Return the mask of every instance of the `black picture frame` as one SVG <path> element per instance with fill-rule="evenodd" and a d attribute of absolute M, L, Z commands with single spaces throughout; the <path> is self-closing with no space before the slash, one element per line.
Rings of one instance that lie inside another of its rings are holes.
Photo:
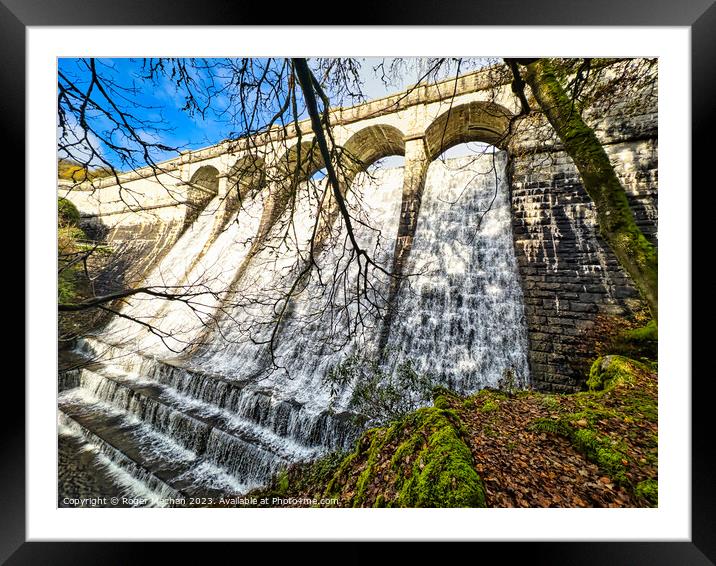
<path fill-rule="evenodd" d="M 404 5 L 367 0 L 351 13 L 350 25 L 592 25 L 690 26 L 692 42 L 692 178 L 693 196 L 710 189 L 711 141 L 714 129 L 714 70 L 716 66 L 716 7 L 713 0 L 635 0 L 627 3 L 622 0 L 515 0 L 511 2 L 456 0 L 434 3 L 429 0 L 414 0 Z M 143 2 L 120 0 L 0 0 L 0 39 L 2 94 L 0 101 L 2 132 L 10 143 L 4 153 L 6 163 L 25 164 L 25 35 L 27 26 L 70 25 L 238 25 L 286 24 L 299 25 L 347 23 L 335 5 L 322 7 L 313 2 L 309 8 L 267 14 L 263 3 L 243 3 L 218 0 L 198 3 L 185 0 L 156 0 Z M 692 373 L 692 534 L 690 542 L 573 542 L 483 543 L 475 559 L 486 557 L 485 551 L 532 564 L 716 564 L 716 484 L 708 464 L 713 445 L 710 403 L 714 393 L 712 372 L 698 373 L 695 367 Z M 0 560 L 10 564 L 118 564 L 141 563 L 148 546 L 158 547 L 156 543 L 25 542 L 25 433 L 24 386 L 14 371 L 5 371 L 3 410 L 15 409 L 15 415 L 7 415 L 3 422 L 0 464 Z M 370 543 L 352 542 L 348 548 L 312 550 L 302 547 L 300 553 L 316 561 L 335 561 L 337 556 L 350 556 L 361 563 L 375 555 Z M 188 556 L 186 545 L 162 545 L 160 550 L 163 563 L 183 562 Z M 211 554 L 231 556 L 234 551 L 224 544 L 202 545 L 201 560 L 208 563 Z M 415 544 L 403 556 L 403 561 L 424 554 L 424 547 Z M 24 181 L 23 168 L 14 169 L 14 187 Z M 693 257 L 704 257 L 692 232 Z M 280 549 L 286 560 L 295 555 L 295 549 Z M 692 286 L 692 297 L 709 297 Z M 670 379 L 685 379 L 689 376 L 666 376 Z M 33 299 L 25 293 L 25 305 Z M 692 227 L 701 224 L 693 217 Z"/>

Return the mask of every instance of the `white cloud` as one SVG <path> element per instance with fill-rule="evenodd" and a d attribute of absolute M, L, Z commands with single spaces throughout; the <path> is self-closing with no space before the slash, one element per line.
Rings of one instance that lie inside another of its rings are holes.
<path fill-rule="evenodd" d="M 105 151 L 99 138 L 91 132 L 84 130 L 77 120 L 76 117 L 70 114 L 65 114 L 66 120 L 63 128 L 60 124 L 58 116 L 57 128 L 58 158 L 69 159 L 91 167 L 96 167 L 104 165 L 100 157 L 105 159 Z"/>

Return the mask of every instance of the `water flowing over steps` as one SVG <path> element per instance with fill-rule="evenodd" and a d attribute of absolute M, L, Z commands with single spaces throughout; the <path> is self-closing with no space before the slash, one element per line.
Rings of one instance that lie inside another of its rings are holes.
<path fill-rule="evenodd" d="M 190 477 L 192 466 L 197 463 L 197 457 L 187 451 L 183 453 L 167 444 L 167 450 L 157 450 L 158 435 L 147 434 L 146 427 L 138 422 L 128 419 L 119 412 L 112 413 L 91 400 L 63 396 L 60 400 L 60 424 L 90 445 L 94 447 L 125 473 L 139 481 L 145 489 L 131 495 L 138 497 L 145 496 L 147 492 L 160 491 L 176 497 L 189 494 L 182 490 L 192 486 L 181 479 Z"/>
<path fill-rule="evenodd" d="M 266 482 L 272 474 L 291 462 L 314 458 L 326 450 L 323 446 L 305 446 L 256 422 L 266 418 L 268 411 L 248 411 L 255 420 L 243 418 L 221 407 L 181 393 L 169 385 L 130 373 L 112 365 L 92 363 L 79 371 L 78 386 L 61 392 L 59 398 L 60 422 L 81 436 L 85 442 L 100 448 L 119 467 L 148 486 L 148 491 L 156 491 L 157 486 L 174 497 L 229 497 L 243 493 Z M 172 374 L 171 368 L 164 368 L 158 375 Z M 280 426 L 279 421 L 278 429 L 287 434 L 289 426 Z M 226 402 L 227 394 L 219 397 Z"/>
<path fill-rule="evenodd" d="M 352 381 L 338 386 L 325 380 L 326 372 L 352 354 L 375 348 L 372 335 L 332 348 L 333 311 L 326 311 L 330 324 L 314 321 L 315 302 L 323 297 L 323 284 L 314 281 L 297 299 L 275 352 L 284 371 L 276 371 L 264 346 L 246 336 L 246 327 L 273 319 L 272 301 L 259 301 L 255 309 L 225 301 L 220 306 L 227 311 L 205 347 L 177 356 L 177 351 L 125 317 L 117 317 L 97 335 L 81 338 L 59 373 L 59 417 L 61 445 L 94 456 L 98 474 L 108 493 L 125 493 L 139 497 L 231 497 L 267 483 L 270 476 L 289 464 L 310 459 L 334 449 L 348 449 L 358 434 L 351 410 Z M 402 286 L 388 340 L 389 350 L 396 355 L 383 368 L 391 373 L 401 361 L 414 362 L 416 371 L 436 377 L 439 383 L 466 394 L 496 384 L 507 374 L 517 387 L 528 383 L 527 343 L 522 294 L 517 274 L 506 177 L 506 155 L 488 154 L 430 165 L 407 272 L 417 275 Z M 213 222 L 199 218 L 147 279 L 161 283 L 190 280 L 219 292 L 232 285 L 241 269 L 247 284 L 258 297 L 284 288 L 284 270 L 293 261 L 290 253 L 276 261 L 271 254 L 246 259 L 247 245 L 262 214 L 243 212 L 249 221 L 237 223 L 214 239 L 210 234 Z M 391 265 L 403 189 L 403 171 L 393 168 L 355 182 L 353 188 L 375 230 L 357 228 L 362 242 L 387 266 Z M 148 321 L 183 340 L 192 338 L 197 316 L 181 302 L 134 299 L 122 309 L 125 315 Z M 310 202 L 305 201 L 294 214 L 297 242 L 311 233 Z M 338 266 L 344 253 L 329 248 L 327 260 Z M 282 230 L 266 237 L 278 245 L 283 239 Z M 371 320 L 366 328 L 379 329 L 381 320 Z M 380 289 L 386 283 L 378 278 L 371 284 Z"/>
<path fill-rule="evenodd" d="M 137 502 L 123 500 L 137 494 L 134 487 L 137 483 L 134 477 L 115 464 L 97 447 L 88 442 L 79 430 L 73 430 L 68 420 L 63 418 L 58 436 L 58 445 L 59 467 L 58 484 L 61 488 L 58 499 L 58 507 L 65 507 L 69 505 L 68 499 L 98 498 L 102 497 L 117 501 L 116 507 L 135 507 Z"/>

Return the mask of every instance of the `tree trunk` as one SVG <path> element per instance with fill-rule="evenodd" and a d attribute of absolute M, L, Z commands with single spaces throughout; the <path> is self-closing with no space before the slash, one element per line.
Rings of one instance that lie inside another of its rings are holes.
<path fill-rule="evenodd" d="M 621 265 L 629 274 L 648 305 L 653 316 L 656 321 L 658 306 L 657 249 L 647 240 L 636 224 L 624 189 L 619 181 L 604 149 L 593 131 L 584 121 L 568 95 L 557 80 L 553 66 L 547 58 L 528 63 L 525 79 L 542 110 L 564 145 L 565 149 L 575 164 L 581 176 L 584 188 L 594 202 L 601 233 L 614 252 Z"/>

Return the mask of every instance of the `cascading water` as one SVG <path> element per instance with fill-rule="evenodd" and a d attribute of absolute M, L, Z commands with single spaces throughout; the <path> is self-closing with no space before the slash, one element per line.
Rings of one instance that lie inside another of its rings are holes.
<path fill-rule="evenodd" d="M 348 343 L 344 327 L 353 324 L 357 308 L 369 308 L 341 285 L 343 281 L 355 282 L 357 265 L 355 261 L 349 263 L 346 256 L 350 246 L 345 239 L 345 231 L 338 225 L 335 246 L 329 246 L 320 258 L 318 268 L 310 271 L 299 292 L 289 301 L 289 315 L 278 331 L 272 358 L 271 347 L 266 344 L 255 344 L 256 340 L 267 339 L 274 326 L 275 301 L 282 297 L 304 263 L 299 261 L 297 270 L 290 267 L 296 263 L 295 241 L 276 251 L 270 244 L 261 256 L 254 259 L 244 276 L 239 290 L 234 293 L 244 297 L 243 304 L 222 320 L 221 333 L 226 341 L 218 341 L 191 361 L 192 366 L 230 376 L 241 375 L 253 382 L 246 386 L 248 390 L 271 390 L 273 399 L 285 399 L 301 405 L 305 411 L 323 412 L 330 401 L 330 388 L 322 381 L 326 371 L 346 356 L 360 337 Z M 374 260 L 386 270 L 390 268 L 397 229 L 395 220 L 398 215 L 402 185 L 402 170 L 387 170 L 376 183 L 363 174 L 354 185 L 361 193 L 361 220 L 370 222 L 370 228 L 356 222 L 355 235 L 361 247 L 370 250 Z M 314 218 L 300 210 L 295 214 L 299 244 L 306 251 Z M 387 289 L 387 276 L 375 268 L 368 276 L 377 293 Z M 379 321 L 364 312 L 363 324 L 376 327 Z M 348 195 L 348 204 L 357 207 L 353 193 Z M 347 273 L 344 281 L 335 274 L 345 269 Z M 266 326 L 265 330 L 255 330 L 257 322 Z M 327 289 L 337 291 L 335 296 L 327 297 Z M 372 293 L 368 299 L 378 301 Z M 337 308 L 342 309 L 340 315 L 336 315 Z"/>
<path fill-rule="evenodd" d="M 507 153 L 482 153 L 478 158 L 433 162 L 428 171 L 413 247 L 405 271 L 411 275 L 402 283 L 387 346 L 392 361 L 410 359 L 418 371 L 431 375 L 436 381 L 461 393 L 468 393 L 487 386 L 498 386 L 501 382 L 518 388 L 528 383 L 527 334 L 523 308 L 523 299 L 514 252 L 506 171 Z"/>
<path fill-rule="evenodd" d="M 201 215 L 148 278 L 147 284 L 189 285 L 207 291 L 190 306 L 181 301 L 133 300 L 123 313 L 149 323 L 169 335 L 161 339 L 141 325 L 122 319 L 114 320 L 100 336 L 83 340 L 78 351 L 95 362 L 71 377 L 74 387 L 59 394 L 62 432 L 96 453 L 95 465 L 116 481 L 119 490 L 171 498 L 233 496 L 261 485 L 287 464 L 316 457 L 330 449 L 348 447 L 357 434 L 350 410 L 351 383 L 336 391 L 325 379 L 326 372 L 357 349 L 376 348 L 383 300 L 388 295 L 389 277 L 376 268 L 367 273 L 371 291 L 362 298 L 343 285 L 341 273 L 354 282 L 358 264 L 347 261 L 345 231 L 340 217 L 334 227 L 333 239 L 315 266 L 300 280 L 287 304 L 281 300 L 306 265 L 317 193 L 304 182 L 297 193 L 308 195 L 277 221 L 264 244 L 252 247 L 263 207 L 261 197 L 245 205 L 218 236 L 209 215 Z M 411 359 L 418 371 L 433 374 L 442 382 L 466 393 L 495 383 L 509 371 L 519 386 L 528 379 L 521 295 L 514 258 L 503 153 L 432 164 L 430 168 L 408 271 L 417 273 L 402 284 L 388 343 L 399 359 Z M 402 189 L 402 168 L 359 175 L 347 197 L 349 207 L 366 222 L 354 222 L 356 237 L 380 267 L 391 270 Z M 360 314 L 364 333 L 345 334 Z M 199 340 L 199 346 L 178 356 L 187 343 Z M 277 327 L 276 312 L 286 313 Z"/>
<path fill-rule="evenodd" d="M 247 253 L 258 228 L 263 202 L 260 197 L 250 200 L 231 218 L 226 228 L 218 232 L 216 224 L 221 197 L 217 197 L 211 201 L 163 260 L 147 277 L 145 286 L 154 286 L 171 294 L 181 295 L 187 293 L 183 300 L 165 300 L 150 296 L 135 296 L 122 313 L 133 319 L 115 318 L 103 332 L 103 339 L 114 344 L 121 344 L 134 352 L 167 357 L 167 351 L 176 354 L 193 344 L 219 306 L 238 269 Z M 136 320 L 151 324 L 153 330 L 138 324 Z"/>

